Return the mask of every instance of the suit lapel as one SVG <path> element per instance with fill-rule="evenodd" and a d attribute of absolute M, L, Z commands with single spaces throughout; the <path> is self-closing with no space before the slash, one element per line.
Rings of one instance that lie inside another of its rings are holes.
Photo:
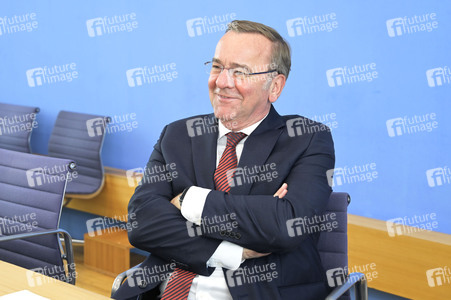
<path fill-rule="evenodd" d="M 192 144 L 193 162 L 196 179 L 195 185 L 206 188 L 214 189 L 214 184 L 213 177 L 216 166 L 216 154 L 218 131 L 217 119 L 211 114 L 203 117 L 204 121 L 204 125 L 202 134 L 191 138 Z"/>
<path fill-rule="evenodd" d="M 265 164 L 285 126 L 283 119 L 276 111 L 272 105 L 268 115 L 265 119 L 251 134 L 245 142 L 242 154 L 237 168 L 242 168 L 246 167 L 249 169 L 254 168 L 255 166 L 259 167 Z M 230 189 L 230 194 L 236 194 L 247 195 L 251 191 L 252 183 L 250 184 L 236 185 Z"/>

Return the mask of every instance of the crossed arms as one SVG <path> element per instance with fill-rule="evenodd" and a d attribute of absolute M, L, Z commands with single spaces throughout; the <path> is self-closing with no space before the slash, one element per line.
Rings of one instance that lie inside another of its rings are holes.
<path fill-rule="evenodd" d="M 189 236 L 187 230 L 187 222 L 177 205 L 179 195 L 184 188 L 196 185 L 192 168 L 186 161 L 190 160 L 185 151 L 171 153 L 162 149 L 173 149 L 174 144 L 170 143 L 171 138 L 166 136 L 166 127 L 150 158 L 147 168 L 162 166 L 175 161 L 181 168 L 177 169 L 179 177 L 172 182 L 164 181 L 152 183 L 144 183 L 137 188 L 129 204 L 129 213 L 135 213 L 138 227 L 129 232 L 130 242 L 136 247 L 147 251 L 169 262 L 177 262 L 179 266 L 201 275 L 209 276 L 214 269 L 207 266 L 207 262 L 222 242 L 227 241 L 243 247 L 242 259 L 256 258 L 276 252 L 288 251 L 297 247 L 306 236 L 290 237 L 287 233 L 286 222 L 291 219 L 311 216 L 322 212 L 331 191 L 327 184 L 326 171 L 334 167 L 333 143 L 329 132 L 314 133 L 310 138 L 305 149 L 288 158 L 286 153 L 275 154 L 269 157 L 281 166 L 280 178 L 262 188 L 267 190 L 263 193 L 248 195 L 235 195 L 213 190 L 208 193 L 202 213 L 202 217 L 212 217 L 216 215 L 236 214 L 238 229 L 242 236 L 239 240 L 213 232 L 205 233 L 200 236 Z M 269 192 L 270 187 L 273 191 Z"/>

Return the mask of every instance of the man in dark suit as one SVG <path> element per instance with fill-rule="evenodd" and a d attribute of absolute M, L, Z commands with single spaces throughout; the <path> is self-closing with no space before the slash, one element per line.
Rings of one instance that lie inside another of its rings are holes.
<path fill-rule="evenodd" d="M 317 247 L 318 232 L 312 229 L 324 210 L 331 191 L 325 172 L 334 168 L 334 146 L 329 130 L 323 125 L 299 116 L 280 116 L 272 105 L 280 96 L 289 73 L 291 62 L 289 46 L 275 30 L 262 24 L 246 21 L 233 21 L 217 46 L 213 60 L 209 63 L 210 75 L 208 83 L 214 114 L 197 116 L 172 123 L 165 127 L 153 151 L 141 184 L 137 188 L 129 203 L 129 215 L 138 226 L 128 233 L 131 244 L 152 254 L 140 267 L 139 280 L 125 283 L 114 297 L 125 298 L 144 292 L 153 297 L 163 294 L 162 299 L 324 299 L 329 290 Z"/>

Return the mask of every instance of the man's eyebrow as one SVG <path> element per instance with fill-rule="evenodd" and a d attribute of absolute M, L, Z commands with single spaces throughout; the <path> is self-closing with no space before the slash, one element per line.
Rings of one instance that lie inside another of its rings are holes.
<path fill-rule="evenodd" d="M 231 68 L 235 68 L 239 67 L 240 68 L 244 68 L 250 70 L 250 66 L 249 68 L 248 66 L 244 64 L 234 63 L 232 62 L 230 65 Z M 223 65 L 223 64 L 220 59 L 216 58 L 213 58 L 212 61 Z"/>

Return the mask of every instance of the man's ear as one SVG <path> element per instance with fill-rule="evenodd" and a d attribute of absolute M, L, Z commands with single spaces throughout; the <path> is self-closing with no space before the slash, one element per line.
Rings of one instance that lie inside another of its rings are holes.
<path fill-rule="evenodd" d="M 269 89 L 269 99 L 270 103 L 274 103 L 277 100 L 281 93 L 285 85 L 286 81 L 286 77 L 282 74 L 279 74 L 273 78 Z"/>

